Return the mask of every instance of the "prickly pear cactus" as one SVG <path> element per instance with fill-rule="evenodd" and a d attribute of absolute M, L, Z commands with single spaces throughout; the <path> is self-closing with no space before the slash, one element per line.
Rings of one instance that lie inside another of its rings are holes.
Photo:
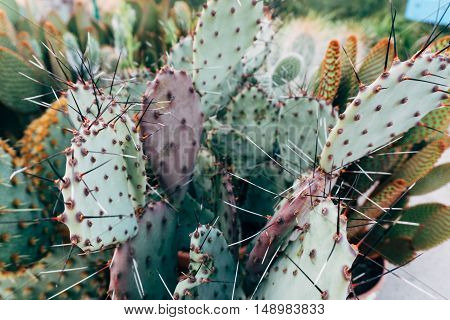
<path fill-rule="evenodd" d="M 275 133 L 276 127 L 272 124 L 276 123 L 278 109 L 269 101 L 267 96 L 263 90 L 255 87 L 251 87 L 243 90 L 233 99 L 233 101 L 229 107 L 230 115 L 229 123 L 235 128 L 250 138 L 255 143 L 266 152 L 271 152 L 274 147 L 276 132 Z"/>
<path fill-rule="evenodd" d="M 32 265 L 45 255 L 54 238 L 53 229 L 54 223 L 49 218 L 47 214 L 41 206 L 35 191 L 27 186 L 26 181 L 22 175 L 16 175 L 10 181 L 10 178 L 16 168 L 15 161 L 17 161 L 15 151 L 4 141 L 0 139 L 0 270 L 3 272 L 15 272 L 22 268 Z"/>
<path fill-rule="evenodd" d="M 284 242 L 287 237 L 291 234 L 297 225 L 302 223 L 306 213 L 311 210 L 320 203 L 320 197 L 315 197 L 316 195 L 327 194 L 327 180 L 332 178 L 320 172 L 316 172 L 310 176 L 296 180 L 289 193 L 279 203 L 273 216 L 267 223 L 258 236 L 256 243 L 249 255 L 247 265 L 247 269 L 255 272 L 262 271 L 268 265 L 278 246 Z"/>
<path fill-rule="evenodd" d="M 137 225 L 135 213 L 143 207 L 145 201 L 144 196 L 146 189 L 146 176 L 143 161 L 142 148 L 137 135 L 137 131 L 127 113 L 127 108 L 114 111 L 113 106 L 115 100 L 107 99 L 93 86 L 80 88 L 81 84 L 76 84 L 76 95 L 70 90 L 69 113 L 74 123 L 80 123 L 80 129 L 73 132 L 71 146 L 64 150 L 66 157 L 66 172 L 64 176 L 59 182 L 60 189 L 64 198 L 65 212 L 58 218 L 69 227 L 71 234 L 71 242 L 78 245 L 84 250 L 90 251 L 99 249 L 109 245 L 125 242 L 137 234 Z"/>
<path fill-rule="evenodd" d="M 226 242 L 221 232 L 217 229 L 208 225 L 200 225 L 192 232 L 191 239 L 189 273 L 186 279 L 178 283 L 173 295 L 174 299 L 195 299 L 193 300 L 231 299 L 232 295 L 237 265 L 233 258 Z"/>
<path fill-rule="evenodd" d="M 178 70 L 182 70 L 186 71 L 189 75 L 193 75 L 193 60 L 192 62 L 193 56 L 193 40 L 191 36 L 183 37 L 176 45 L 174 45 L 168 57 L 168 65 L 169 65 Z"/>
<path fill-rule="evenodd" d="M 69 259 L 68 254 L 70 249 L 56 248 L 30 268 L 21 270 L 14 274 L 2 273 L 0 276 L 0 299 L 7 300 L 11 299 L 26 300 L 42 300 L 49 299 L 74 300 L 103 299 L 107 297 L 107 286 L 109 278 L 107 271 L 109 257 L 107 253 L 85 255 L 78 249 L 74 249 Z"/>
<path fill-rule="evenodd" d="M 280 156 L 284 164 L 300 173 L 306 168 L 311 167 L 315 160 L 315 155 L 323 149 L 328 136 L 328 131 L 335 125 L 337 116 L 332 106 L 325 101 L 311 97 L 304 93 L 303 95 L 286 100 L 280 110 L 278 124 L 278 135 L 277 139 L 280 147 Z"/>
<path fill-rule="evenodd" d="M 348 297 L 351 277 L 350 269 L 357 253 L 353 247 L 348 243 L 346 235 L 346 217 L 339 217 L 338 207 L 330 200 L 326 200 L 307 213 L 308 217 L 307 221 L 298 232 L 294 232 L 285 249 L 281 251 L 257 290 L 253 298 L 258 299 L 282 299 L 286 300 L 333 299 L 343 300 Z"/>
<path fill-rule="evenodd" d="M 204 8 L 197 24 L 193 45 L 193 55 L 194 83 L 197 89 L 203 96 L 202 100 L 205 113 L 211 115 L 212 111 L 210 109 L 216 110 L 218 108 L 212 108 L 210 100 L 211 96 L 218 95 L 220 96 L 221 92 L 217 92 L 218 88 L 231 73 L 235 66 L 240 62 L 246 51 L 252 44 L 259 28 L 259 25 L 263 16 L 263 4 L 261 1 L 249 0 L 244 0 L 239 2 L 220 0 L 218 1 L 209 1 L 204 4 Z"/>
<path fill-rule="evenodd" d="M 113 299 L 167 299 L 176 284 L 176 265 L 177 261 L 176 236 L 177 217 L 175 211 L 163 202 L 150 203 L 138 219 L 139 232 L 137 236 L 120 245 L 115 251 L 110 268 L 111 278 L 109 293 Z M 170 290 L 169 294 L 165 286 Z"/>
<path fill-rule="evenodd" d="M 446 85 L 444 79 L 448 79 L 449 75 L 448 61 L 444 57 L 431 54 L 424 54 L 407 61 L 401 62 L 396 60 L 390 70 L 384 73 L 370 85 L 361 88 L 357 96 L 342 115 L 330 134 L 325 147 L 321 155 L 320 164 L 325 171 L 330 172 L 336 168 L 340 168 L 366 155 L 389 142 L 418 123 L 427 113 L 441 106 L 448 96 L 445 91 Z"/>
<path fill-rule="evenodd" d="M 31 102 L 23 102 L 22 100 L 26 98 L 39 96 L 45 92 L 45 91 L 40 83 L 36 83 L 34 80 L 42 82 L 49 81 L 42 70 L 41 71 L 32 65 L 17 53 L 12 50 L 5 47 L 0 47 L 0 61 L 2 61 L 0 65 L 0 81 L 2 84 L 0 91 L 1 103 L 17 112 L 24 113 L 29 113 L 36 112 L 39 108 Z"/>
<path fill-rule="evenodd" d="M 142 129 L 141 136 L 144 140 L 144 150 L 150 161 L 153 170 L 167 194 L 179 201 L 183 198 L 187 183 L 191 177 L 194 167 L 194 162 L 200 146 L 200 138 L 202 131 L 203 115 L 200 108 L 200 99 L 194 88 L 191 80 L 185 71 L 177 71 L 166 67 L 159 72 L 155 79 L 149 86 L 144 96 L 143 110 L 140 115 Z"/>

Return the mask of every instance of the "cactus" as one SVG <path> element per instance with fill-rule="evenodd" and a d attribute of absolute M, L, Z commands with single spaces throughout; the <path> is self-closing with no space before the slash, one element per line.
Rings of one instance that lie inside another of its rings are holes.
<path fill-rule="evenodd" d="M 219 1 L 208 1 L 204 6 L 196 31 L 196 35 L 193 42 L 193 53 L 194 84 L 203 96 L 202 100 L 205 114 L 210 115 L 217 111 L 213 104 L 215 100 L 214 95 L 220 95 L 220 86 L 231 73 L 244 56 L 246 49 L 250 47 L 257 33 L 262 17 L 262 1 L 246 0 L 241 2 L 241 4 L 221 0 Z M 230 41 L 233 45 L 223 45 L 226 41 Z"/>
<path fill-rule="evenodd" d="M 407 61 L 399 61 L 395 37 L 380 40 L 369 52 L 365 47 L 365 37 L 356 29 L 310 17 L 283 24 L 262 1 L 209 0 L 195 19 L 186 2 L 127 0 L 110 12 L 90 11 L 77 2 L 69 20 L 52 13 L 45 20 L 26 22 L 0 10 L 0 61 L 2 128 L 0 133 L 18 152 L 0 140 L 0 298 L 221 299 L 345 299 L 358 294 L 351 287 L 358 284 L 353 273 L 365 259 L 379 259 L 381 254 L 394 264 L 406 264 L 420 252 L 436 246 L 448 239 L 448 207 L 435 202 L 411 207 L 411 197 L 439 189 L 448 182 L 448 164 L 438 165 L 448 145 L 448 53 L 445 38 L 428 43 Z"/>
<path fill-rule="evenodd" d="M 24 98 L 39 96 L 45 92 L 42 87 L 42 85 L 26 77 L 27 76 L 41 82 L 46 81 L 46 77 L 43 72 L 41 72 L 35 68 L 22 57 L 18 54 L 10 49 L 4 47 L 0 47 L 0 59 L 2 62 L 0 65 L 0 82 L 2 83 L 2 87 L 0 91 L 1 103 L 17 112 L 24 113 L 36 112 L 39 109 L 36 105 L 30 102 L 22 102 Z"/>
<path fill-rule="evenodd" d="M 300 180 L 296 180 L 292 188 L 291 193 L 281 200 L 276 209 L 275 215 L 269 220 L 257 239 L 257 241 L 250 254 L 246 268 L 254 272 L 262 271 L 269 262 L 271 258 L 278 248 L 292 232 L 298 224 L 302 224 L 306 212 L 311 210 L 320 203 L 320 198 L 313 198 L 314 195 L 326 194 L 327 184 L 326 180 L 332 179 L 316 171 L 315 175 L 308 176 Z"/>
<path fill-rule="evenodd" d="M 319 205 L 306 214 L 308 219 L 298 232 L 294 231 L 293 237 L 270 268 L 267 275 L 262 281 L 254 296 L 255 299 L 286 299 L 290 300 L 327 299 L 346 299 L 349 293 L 351 279 L 350 268 L 357 254 L 354 248 L 348 243 L 346 235 L 346 219 L 341 217 L 337 207 L 332 201 L 328 200 Z"/>
<path fill-rule="evenodd" d="M 84 255 L 81 250 L 76 250 L 67 261 L 67 252 L 58 247 L 58 251 L 50 252 L 30 268 L 21 270 L 13 274 L 3 273 L 0 277 L 0 299 L 5 300 L 13 299 L 30 300 L 42 300 L 52 298 L 66 300 L 91 299 L 106 298 L 107 294 L 108 275 L 106 272 L 108 256 L 106 253 L 91 255 Z M 75 286 L 73 290 L 61 292 L 62 290 L 71 286 Z"/>
<path fill-rule="evenodd" d="M 63 98 L 51 105 L 51 106 L 43 115 L 32 122 L 26 129 L 22 138 L 19 142 L 21 146 L 20 151 L 22 165 L 30 167 L 28 171 L 39 177 L 43 177 L 47 179 L 55 180 L 64 175 L 65 171 L 65 163 L 64 156 L 61 152 L 70 142 L 69 133 L 64 129 L 72 127 L 67 117 L 67 101 Z M 34 178 L 33 183 L 40 191 L 40 201 L 49 206 L 53 206 L 56 199 L 56 194 L 52 187 L 46 182 L 38 178 Z"/>
<path fill-rule="evenodd" d="M 178 70 L 183 70 L 191 75 L 192 75 L 194 70 L 192 70 L 193 49 L 192 36 L 188 36 L 181 39 L 177 44 L 172 47 L 170 54 L 168 58 L 167 64 Z"/>
<path fill-rule="evenodd" d="M 180 206 L 178 217 L 177 238 L 177 246 L 178 250 L 184 251 L 188 251 L 190 246 L 190 235 L 195 228 L 200 224 L 207 224 L 215 220 L 215 214 L 208 209 L 203 203 L 203 200 L 201 204 L 197 202 L 195 198 L 188 194 L 186 194 Z M 201 196 L 197 198 L 202 199 Z"/>
<path fill-rule="evenodd" d="M 49 247 L 54 242 L 53 225 L 47 212 L 44 211 L 38 199 L 35 191 L 26 184 L 26 180 L 21 176 L 15 176 L 10 182 L 10 177 L 16 168 L 17 157 L 15 151 L 4 141 L 0 139 L 0 249 L 0 270 L 3 272 L 14 272 L 32 265 L 45 255 Z"/>
<path fill-rule="evenodd" d="M 342 167 L 388 143 L 400 134 L 415 126 L 417 122 L 429 112 L 436 108 L 440 107 L 447 98 L 447 94 L 442 92 L 439 85 L 433 84 L 434 78 L 447 77 L 447 63 L 444 58 L 430 54 L 424 54 L 413 60 L 402 62 L 396 60 L 390 70 L 385 72 L 367 87 L 362 87 L 356 97 L 346 110 L 331 132 L 327 141 L 328 145 L 321 154 L 320 166 L 328 172 Z M 409 111 L 393 113 L 396 108 Z M 368 119 L 375 120 L 369 128 Z M 432 83 L 425 86 L 423 81 Z"/>
<path fill-rule="evenodd" d="M 202 225 L 193 230 L 191 237 L 189 273 L 186 279 L 179 282 L 173 295 L 174 299 L 199 299 L 203 300 L 222 299 L 230 299 L 233 291 L 234 278 L 236 271 L 236 264 L 229 250 L 226 242 L 221 232 L 216 228 L 206 225 Z"/>
<path fill-rule="evenodd" d="M 166 299 L 168 294 L 165 288 L 166 284 L 170 291 L 175 288 L 176 280 L 176 229 L 177 221 L 175 213 L 168 205 L 162 202 L 149 204 L 138 219 L 138 224 L 139 232 L 137 236 L 120 245 L 115 251 L 110 268 L 111 280 L 109 289 L 112 299 Z"/>
<path fill-rule="evenodd" d="M 418 181 L 410 193 L 412 195 L 421 195 L 429 193 L 442 187 L 449 182 L 450 164 L 446 163 L 435 167 L 424 177 Z"/>
<path fill-rule="evenodd" d="M 379 252 L 391 262 L 398 265 L 406 263 L 414 257 L 417 251 L 427 250 L 445 241 L 449 236 L 448 227 L 449 221 L 448 217 L 449 207 L 438 203 L 428 203 L 406 208 L 397 218 L 400 222 L 399 224 L 394 224 L 387 236 L 384 237 L 382 242 L 376 241 L 380 238 L 381 228 L 377 228 L 373 234 L 367 241 L 367 245 L 376 245 L 375 249 Z M 394 249 L 397 246 L 401 246 L 402 250 Z M 402 221 L 407 221 L 409 224 L 401 224 Z"/>
<path fill-rule="evenodd" d="M 280 147 L 280 156 L 286 167 L 294 169 L 298 172 L 302 172 L 302 169 L 310 166 L 314 160 L 316 153 L 320 152 L 324 146 L 328 134 L 328 130 L 334 126 L 336 122 L 336 115 L 332 106 L 325 101 L 320 99 L 308 96 L 305 92 L 302 96 L 294 97 L 287 100 L 284 104 L 279 113 L 278 130 L 278 143 Z M 298 148 L 302 149 L 299 152 Z"/>
<path fill-rule="evenodd" d="M 202 130 L 203 115 L 200 109 L 200 100 L 187 73 L 183 71 L 176 71 L 165 67 L 158 74 L 147 90 L 144 96 L 144 109 L 140 116 L 142 127 L 141 135 L 145 140 L 144 144 L 145 152 L 149 157 L 154 173 L 159 176 L 160 181 L 165 191 L 174 198 L 182 199 L 186 189 L 186 185 L 194 168 L 194 162 L 200 146 L 200 138 Z"/>
<path fill-rule="evenodd" d="M 118 110 L 115 101 L 110 97 L 106 98 L 92 86 L 84 87 L 80 84 L 75 84 L 74 91 L 69 91 L 69 113 L 73 123 L 81 123 L 81 129 L 74 132 L 74 137 L 69 148 L 64 151 L 67 159 L 65 176 L 59 181 L 60 187 L 65 203 L 65 212 L 58 218 L 69 227 L 71 234 L 71 241 L 85 250 L 97 250 L 108 245 L 125 242 L 137 234 L 137 224 L 135 215 L 143 206 L 145 201 L 144 196 L 146 189 L 146 176 L 144 168 L 142 149 L 136 130 L 127 113 L 128 109 Z"/>
<path fill-rule="evenodd" d="M 275 141 L 275 136 L 274 127 L 270 125 L 277 121 L 277 110 L 270 101 L 267 101 L 267 97 L 264 91 L 255 87 L 251 87 L 247 89 L 243 89 L 234 99 L 234 100 L 228 108 L 230 116 L 229 123 L 238 130 L 248 137 L 266 152 L 272 152 Z"/>

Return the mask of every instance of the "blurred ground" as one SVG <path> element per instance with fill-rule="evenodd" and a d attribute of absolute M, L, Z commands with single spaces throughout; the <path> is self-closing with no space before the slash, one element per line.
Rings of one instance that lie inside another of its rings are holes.
<path fill-rule="evenodd" d="M 408 265 L 395 272 L 402 280 L 391 274 L 387 275 L 383 286 L 377 298 L 379 300 L 406 300 L 441 299 L 450 299 L 450 278 L 448 275 L 450 268 L 450 240 L 443 244 L 426 252 Z M 389 265 L 388 268 L 391 269 L 395 266 Z"/>

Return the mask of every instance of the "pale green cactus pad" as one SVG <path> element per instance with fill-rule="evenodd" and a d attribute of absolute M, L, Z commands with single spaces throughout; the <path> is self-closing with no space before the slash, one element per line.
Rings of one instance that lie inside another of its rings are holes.
<path fill-rule="evenodd" d="M 337 118 L 336 113 L 331 105 L 322 100 L 305 96 L 300 96 L 286 100 L 280 111 L 278 125 L 278 135 L 277 139 L 280 147 L 280 156 L 284 164 L 288 167 L 300 173 L 306 168 L 311 167 L 317 154 L 320 154 L 325 145 L 328 135 L 329 130 L 335 125 Z"/>
<path fill-rule="evenodd" d="M 70 231 L 71 242 L 88 251 L 97 250 L 109 245 L 124 242 L 137 234 L 137 223 L 135 215 L 137 208 L 133 205 L 132 196 L 128 186 L 127 163 L 123 155 L 122 145 L 129 142 L 120 140 L 115 127 L 104 126 L 103 123 L 93 124 L 86 123 L 81 131 L 74 136 L 71 146 L 65 150 L 67 159 L 65 175 L 60 183 L 60 187 L 65 203 L 65 212 L 58 218 L 69 227 Z"/>
<path fill-rule="evenodd" d="M 273 71 L 272 76 L 272 81 L 275 86 L 280 86 L 285 85 L 297 78 L 300 74 L 304 63 L 303 58 L 299 55 L 295 53 L 291 53 L 278 61 Z"/>
<path fill-rule="evenodd" d="M 174 295 L 174 299 L 199 299 L 203 300 L 220 299 L 230 299 L 232 295 L 237 263 L 234 260 L 223 236 L 219 230 L 213 227 L 207 225 L 205 226 L 200 226 L 192 233 L 191 238 L 190 258 L 189 273 L 186 279 L 178 283 Z"/>
<path fill-rule="evenodd" d="M 271 51 L 271 47 L 275 34 L 274 26 L 271 20 L 267 18 L 263 18 L 261 22 L 260 28 L 256 36 L 256 39 L 252 46 L 248 48 L 242 60 L 244 74 L 252 74 L 259 70 L 260 68 L 265 62 Z"/>
<path fill-rule="evenodd" d="M 177 44 L 173 46 L 168 57 L 167 64 L 178 70 L 183 70 L 187 72 L 191 77 L 193 73 L 193 40 L 191 36 L 186 36 L 180 40 Z"/>
<path fill-rule="evenodd" d="M 251 87 L 245 89 L 236 96 L 229 108 L 231 111 L 229 122 L 235 128 L 247 136 L 266 152 L 271 153 L 275 144 L 277 114 L 278 110 L 269 100 L 264 91 L 255 87 Z"/>
<path fill-rule="evenodd" d="M 447 59 L 441 56 L 435 56 L 431 54 L 424 54 L 415 59 L 402 62 L 396 61 L 389 71 L 383 74 L 369 86 L 361 88 L 357 96 L 342 115 L 330 134 L 325 147 L 321 154 L 320 165 L 325 171 L 330 172 L 336 168 L 340 168 L 370 153 L 388 143 L 396 137 L 414 126 L 429 112 L 441 106 L 447 98 L 446 90 L 449 84 L 450 70 Z"/>
<path fill-rule="evenodd" d="M 296 236 L 294 240 L 290 239 L 289 243 L 284 251 L 280 252 L 257 291 L 254 298 L 258 299 L 297 300 L 323 299 L 344 300 L 348 297 L 351 275 L 349 271 L 356 256 L 355 249 L 348 243 L 346 233 L 346 219 L 338 216 L 338 207 L 330 200 L 326 200 L 320 204 L 308 213 L 309 217 L 307 224 L 303 225 L 300 234 Z M 337 220 L 340 225 L 337 229 Z"/>
<path fill-rule="evenodd" d="M 73 300 L 84 299 L 104 299 L 107 295 L 107 287 L 109 278 L 107 272 L 107 262 L 110 257 L 111 253 L 106 252 L 85 255 L 77 247 L 73 250 L 71 257 L 67 260 L 69 249 L 65 250 L 58 248 L 50 252 L 43 258 L 30 268 L 21 270 L 14 274 L 3 273 L 0 277 L 0 299 L 5 300 L 17 299 L 20 300 L 37 300 L 52 299 L 65 300 L 69 299 Z"/>
<path fill-rule="evenodd" d="M 259 29 L 259 25 L 263 16 L 263 3 L 260 1 L 250 0 L 232 1 L 222 0 L 214 1 L 210 0 L 205 5 L 197 25 L 193 47 L 194 53 L 193 57 L 194 67 L 194 83 L 197 89 L 202 94 L 215 91 L 219 84 L 223 83 L 238 63 L 240 62 L 246 51 L 252 44 Z"/>

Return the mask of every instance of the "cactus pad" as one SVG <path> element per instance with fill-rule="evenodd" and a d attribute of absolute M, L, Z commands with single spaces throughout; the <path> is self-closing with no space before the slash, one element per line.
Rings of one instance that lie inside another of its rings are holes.
<path fill-rule="evenodd" d="M 200 100 L 187 73 L 183 71 L 176 71 L 167 67 L 162 69 L 145 92 L 141 126 L 142 126 L 141 136 L 145 138 L 144 147 L 145 154 L 148 156 L 153 169 L 158 176 L 162 186 L 168 194 L 181 200 L 186 189 L 185 186 L 191 177 L 194 167 L 194 162 L 200 146 L 200 139 L 202 130 L 203 116 L 200 109 Z"/>
<path fill-rule="evenodd" d="M 16 168 L 14 163 L 16 160 L 15 152 L 4 141 L 0 139 L 0 271 L 16 271 L 21 268 L 31 265 L 36 262 L 45 255 L 54 238 L 53 231 L 54 222 L 50 221 L 38 221 L 48 217 L 41 207 L 35 193 L 29 188 L 21 175 L 17 175 L 10 181 L 10 177 Z"/>
<path fill-rule="evenodd" d="M 251 271 L 262 271 L 268 263 L 278 247 L 293 231 L 297 225 L 301 224 L 307 213 L 320 203 L 321 199 L 315 195 L 326 194 L 327 182 L 327 175 L 320 171 L 316 171 L 309 176 L 296 180 L 292 188 L 292 193 L 287 195 L 278 205 L 275 214 L 267 223 L 258 237 L 255 245 L 250 253 L 246 268 Z"/>
<path fill-rule="evenodd" d="M 178 283 L 174 295 L 174 299 L 199 299 L 203 300 L 222 299 L 230 299 L 232 295 L 235 274 L 236 272 L 236 263 L 233 258 L 225 240 L 221 232 L 217 229 L 208 225 L 206 226 L 200 226 L 192 233 L 191 238 L 190 258 L 189 273 L 186 279 Z"/>
<path fill-rule="evenodd" d="M 139 232 L 136 237 L 120 245 L 116 250 L 110 268 L 111 277 L 110 288 L 110 294 L 113 299 L 167 299 L 169 296 L 159 276 L 159 273 L 170 290 L 175 289 L 176 281 L 176 265 L 177 261 L 176 252 L 176 232 L 177 218 L 174 210 L 162 202 L 148 204 L 142 215 L 138 219 Z"/>
<path fill-rule="evenodd" d="M 60 187 L 65 203 L 65 212 L 58 218 L 69 227 L 71 235 L 71 242 L 77 245 L 84 250 L 96 250 L 109 245 L 124 242 L 137 234 L 137 224 L 134 212 L 140 208 L 133 205 L 133 196 L 128 186 L 129 180 L 127 169 L 132 170 L 137 168 L 128 168 L 124 156 L 122 146 L 127 143 L 132 143 L 124 139 L 120 139 L 121 135 L 117 133 L 120 129 L 101 123 L 93 123 L 85 122 L 83 129 L 75 134 L 70 147 L 64 150 L 67 158 L 65 175 L 60 183 Z"/>
<path fill-rule="evenodd" d="M 326 146 L 322 152 L 320 164 L 325 171 L 329 172 L 336 168 L 340 168 L 386 144 L 415 125 L 429 112 L 441 106 L 443 101 L 447 100 L 447 94 L 443 92 L 448 86 L 449 71 L 448 62 L 445 58 L 431 54 L 425 54 L 413 60 L 402 62 L 397 61 L 387 73 L 383 73 L 377 80 L 367 87 L 361 88 L 357 96 L 342 115 L 340 119 L 329 135 Z M 433 81 L 437 81 L 443 85 L 435 85 Z"/>
<path fill-rule="evenodd" d="M 194 82 L 197 89 L 202 94 L 215 91 L 218 85 L 222 83 L 228 77 L 230 73 L 239 62 L 253 42 L 258 30 L 263 14 L 263 2 L 254 0 L 230 1 L 222 0 L 214 1 L 210 0 L 205 5 L 197 25 L 194 41 Z"/>
<path fill-rule="evenodd" d="M 308 223 L 304 225 L 299 237 L 288 244 L 286 248 L 275 261 L 253 298 L 260 299 L 282 299 L 293 300 L 324 299 L 343 300 L 348 297 L 351 275 L 349 271 L 356 256 L 354 248 L 348 243 L 346 235 L 346 218 L 338 218 L 339 213 L 337 207 L 331 200 L 327 200 L 316 207 L 308 213 Z M 339 230 L 336 225 L 338 220 L 340 224 Z"/>
<path fill-rule="evenodd" d="M 322 100 L 319 100 L 305 96 L 299 96 L 299 97 L 288 99 L 280 111 L 278 126 L 278 143 L 280 147 L 280 152 L 281 158 L 287 167 L 292 168 L 300 172 L 302 168 L 306 168 L 312 164 L 311 160 L 314 160 L 316 156 L 316 140 L 317 142 L 317 152 L 319 155 L 325 144 L 329 131 L 336 123 L 336 116 L 331 105 Z"/>

